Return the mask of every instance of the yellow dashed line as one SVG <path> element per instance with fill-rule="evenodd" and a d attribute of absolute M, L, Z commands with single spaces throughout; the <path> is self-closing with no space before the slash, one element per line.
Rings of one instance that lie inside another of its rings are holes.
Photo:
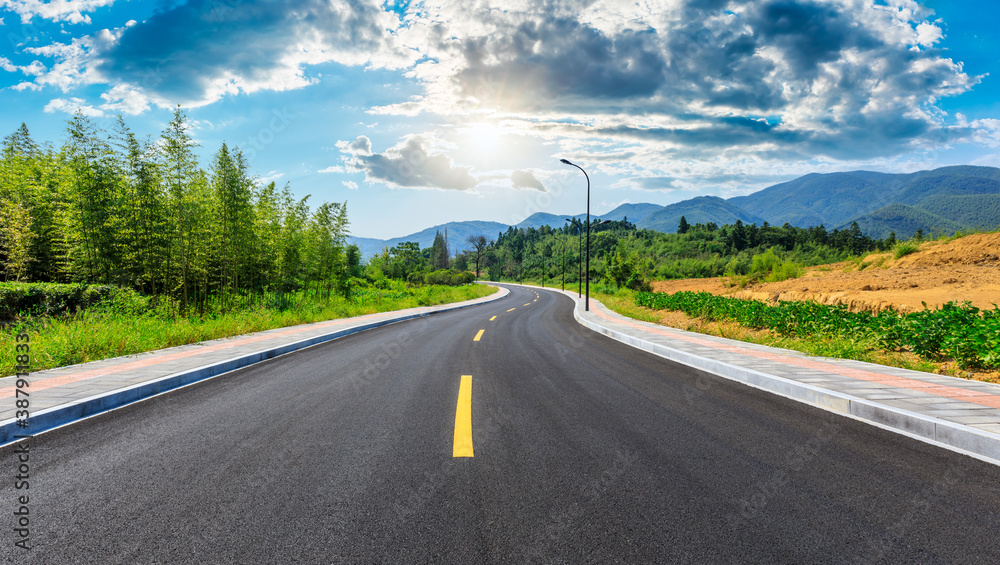
<path fill-rule="evenodd" d="M 456 412 L 453 446 L 453 457 L 474 457 L 471 424 L 471 375 L 462 375 L 461 379 Z"/>
<path fill-rule="evenodd" d="M 510 312 L 516 309 L 516 307 L 514 308 L 510 308 L 512 309 L 507 310 L 507 312 Z"/>
<path fill-rule="evenodd" d="M 477 342 L 481 340 L 482 335 L 483 335 L 485 330 L 483 329 L 481 329 L 476 335 L 474 339 L 475 342 Z"/>
<path fill-rule="evenodd" d="M 494 321 L 497 317 L 498 316 L 494 316 L 490 318 L 490 321 Z"/>

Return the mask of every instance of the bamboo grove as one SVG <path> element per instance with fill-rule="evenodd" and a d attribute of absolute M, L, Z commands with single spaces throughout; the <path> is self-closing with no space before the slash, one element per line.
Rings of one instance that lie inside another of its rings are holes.
<path fill-rule="evenodd" d="M 69 120 L 66 139 L 61 148 L 35 143 L 25 125 L 4 139 L 0 161 L 0 267 L 5 281 L 102 283 L 130 287 L 146 295 L 169 297 L 184 311 L 203 308 L 209 299 L 224 304 L 267 293 L 298 291 L 333 293 L 360 271 L 360 255 L 354 246 L 344 248 L 348 225 L 346 203 L 323 203 L 311 211 L 306 198 L 295 199 L 287 185 L 279 190 L 273 182 L 262 186 L 252 175 L 242 151 L 222 143 L 207 169 L 199 164 L 186 115 L 178 108 L 160 137 L 140 139 L 119 115 L 109 133 L 80 113 Z"/>

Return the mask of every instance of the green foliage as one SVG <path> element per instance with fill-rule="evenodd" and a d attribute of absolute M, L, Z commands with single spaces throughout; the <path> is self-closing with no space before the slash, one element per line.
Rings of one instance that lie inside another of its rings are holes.
<path fill-rule="evenodd" d="M 474 275 L 468 272 L 452 270 L 438 270 L 426 274 L 424 280 L 425 284 L 435 285 L 458 286 L 472 283 L 475 279 Z"/>
<path fill-rule="evenodd" d="M 75 313 L 89 308 L 100 307 L 108 311 L 116 311 L 133 313 L 141 311 L 148 307 L 149 300 L 131 289 L 110 285 L 62 284 L 56 283 L 9 283 L 0 283 L 0 320 L 11 321 L 17 318 L 42 315 L 53 316 Z"/>
<path fill-rule="evenodd" d="M 631 223 L 617 222 L 591 225 L 590 259 L 592 281 L 605 280 L 619 286 L 641 288 L 645 280 L 729 276 L 735 284 L 745 284 L 751 280 L 751 264 L 755 256 L 771 253 L 781 260 L 753 274 L 753 280 L 782 280 L 800 275 L 802 267 L 842 261 L 853 254 L 860 254 L 883 248 L 884 242 L 865 237 L 857 227 L 829 232 L 821 226 L 807 229 L 785 226 L 747 224 L 737 221 L 734 225 L 694 224 L 683 234 L 670 234 L 644 229 L 637 229 Z M 566 284 L 573 284 L 585 277 L 586 251 L 586 223 L 577 219 L 572 219 L 561 228 L 510 228 L 499 236 L 482 259 L 491 280 L 520 280 L 524 278 L 537 281 L 565 279 Z"/>
<path fill-rule="evenodd" d="M 770 329 L 783 336 L 806 337 L 828 336 L 870 343 L 874 346 L 890 349 L 905 347 L 924 357 L 937 360 L 951 358 L 962 368 L 976 367 L 989 368 L 1000 366 L 1000 306 L 985 312 L 968 303 L 958 304 L 950 302 L 935 310 L 925 308 L 922 312 L 903 314 L 890 309 L 875 314 L 864 312 L 852 312 L 843 306 L 822 305 L 814 302 L 780 302 L 776 305 L 719 296 L 708 293 L 679 292 L 674 294 L 658 293 L 637 293 L 635 301 L 637 305 L 655 309 L 678 310 L 691 316 L 710 320 L 731 321 L 752 329 Z"/>
<path fill-rule="evenodd" d="M 215 155 L 208 171 L 198 166 L 186 116 L 178 109 L 157 143 L 137 138 L 120 116 L 109 134 L 79 113 L 68 122 L 67 141 L 59 150 L 33 143 L 25 125 L 4 140 L 0 160 L 0 268 L 6 281 L 24 281 L 116 285 L 178 303 L 181 310 L 204 312 L 218 296 L 227 305 L 252 294 L 283 293 L 309 288 L 327 293 L 347 288 L 349 279 L 360 275 L 360 253 L 347 258 L 344 247 L 348 224 L 345 204 L 326 203 L 311 211 L 305 198 L 295 201 L 288 186 L 279 191 L 272 183 L 261 187 L 240 150 L 223 144 Z"/>
<path fill-rule="evenodd" d="M 896 245 L 893 250 L 893 257 L 897 260 L 905 256 L 919 251 L 919 244 L 915 242 L 901 242 Z"/>
<path fill-rule="evenodd" d="M 736 256 L 726 267 L 725 274 L 729 286 L 737 286 L 741 288 L 750 283 L 761 281 L 772 282 L 777 282 L 800 277 L 803 271 L 802 267 L 793 261 L 781 257 L 774 247 L 760 254 L 754 254 L 747 263 L 746 256 Z"/>
<path fill-rule="evenodd" d="M 216 296 L 205 302 L 205 313 L 190 312 L 182 315 L 179 300 L 160 297 L 153 299 L 142 297 L 133 291 L 116 287 L 93 287 L 104 296 L 88 309 L 72 315 L 21 319 L 0 335 L 0 376 L 13 374 L 16 365 L 14 335 L 17 330 L 27 331 L 32 345 L 32 370 L 39 370 L 142 352 L 271 329 L 338 318 L 467 300 L 494 293 L 497 289 L 483 285 L 410 287 L 399 281 L 385 281 L 382 286 L 356 281 L 349 298 L 302 290 L 291 293 L 267 292 L 243 296 L 238 299 Z"/>

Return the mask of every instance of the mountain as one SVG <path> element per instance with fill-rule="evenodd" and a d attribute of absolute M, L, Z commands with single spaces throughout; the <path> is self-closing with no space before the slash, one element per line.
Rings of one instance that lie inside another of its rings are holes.
<path fill-rule="evenodd" d="M 887 187 L 896 175 L 860 171 L 853 172 L 824 174 L 812 173 L 791 181 L 772 186 L 746 196 L 730 198 L 728 202 L 752 215 L 765 218 L 770 224 L 779 226 L 787 223 L 802 228 L 822 225 L 831 226 L 840 224 L 894 202 L 888 198 Z"/>
<path fill-rule="evenodd" d="M 346 243 L 358 245 L 364 258 L 370 257 L 380 252 L 386 247 L 392 248 L 400 243 L 414 241 L 422 248 L 431 247 L 437 231 L 444 235 L 447 230 L 449 250 L 454 254 L 470 248 L 465 239 L 473 235 L 483 235 L 489 239 L 496 239 L 497 234 L 508 230 L 508 225 L 497 222 L 483 221 L 463 221 L 461 222 L 451 222 L 431 227 L 416 233 L 405 236 L 385 240 L 370 238 L 348 237 Z"/>
<path fill-rule="evenodd" d="M 555 228 L 563 227 L 566 223 L 566 219 L 571 217 L 579 219 L 586 219 L 586 214 L 579 214 L 575 216 L 563 215 L 559 215 L 547 213 L 537 212 L 515 225 L 516 228 L 532 228 L 537 229 L 545 225 Z M 508 226 L 504 226 L 504 232 Z"/>
<path fill-rule="evenodd" d="M 1000 169 L 991 167 L 952 166 L 908 174 L 892 174 L 863 171 L 822 174 L 809 174 L 794 180 L 769 187 L 750 195 L 732 198 L 728 202 L 775 225 L 781 225 L 787 222 L 800 228 L 819 225 L 840 226 L 894 204 L 917 206 L 929 199 L 940 196 L 964 196 L 990 194 L 1000 194 Z"/>
<path fill-rule="evenodd" d="M 762 224 L 764 220 L 760 217 L 750 214 L 727 201 L 713 196 L 703 196 L 669 205 L 662 208 L 652 213 L 637 223 L 637 227 L 655 230 L 667 233 L 675 233 L 682 215 L 690 225 L 713 222 L 719 226 L 733 224 L 738 220 L 748 223 Z"/>
<path fill-rule="evenodd" d="M 675 233 L 682 215 L 691 225 L 712 222 L 720 226 L 740 221 L 761 225 L 764 221 L 779 226 L 787 223 L 802 228 L 822 225 L 844 229 L 856 220 L 864 234 L 882 239 L 894 230 L 898 238 L 909 238 L 920 228 L 925 234 L 950 233 L 960 229 L 1000 229 L 1000 169 L 991 167 L 950 166 L 908 174 L 893 174 L 863 171 L 820 174 L 815 173 L 769 187 L 752 194 L 724 200 L 713 196 L 704 196 L 665 206 L 645 203 L 621 205 L 606 214 L 592 216 L 596 220 L 620 220 L 626 218 L 640 227 L 669 233 Z M 351 237 L 347 242 L 357 244 L 366 258 L 388 247 L 407 241 L 415 241 L 423 248 L 431 246 L 436 232 L 448 231 L 450 250 L 454 253 L 467 249 L 465 241 L 469 235 L 483 235 L 492 240 L 510 226 L 496 222 L 470 221 L 442 224 L 407 236 L 385 240 Z M 572 216 L 537 212 L 514 226 L 519 228 L 562 227 L 568 217 L 585 218 L 585 213 Z"/>
<path fill-rule="evenodd" d="M 855 219 L 864 234 L 877 239 L 884 239 L 893 231 L 898 239 L 908 239 L 914 236 L 918 229 L 922 229 L 926 236 L 942 233 L 950 234 L 962 228 L 962 225 L 916 207 L 896 203 L 884 207 Z M 850 227 L 851 221 L 836 227 L 842 230 Z"/>
<path fill-rule="evenodd" d="M 608 220 L 619 221 L 626 218 L 631 222 L 635 224 L 664 207 L 655 204 L 643 203 L 636 204 L 626 203 L 619 206 L 607 213 L 599 215 L 593 213 L 592 221 Z M 554 228 L 565 226 L 567 217 L 585 221 L 586 213 L 571 216 L 539 212 L 533 214 L 524 220 L 515 225 L 516 228 L 533 228 L 538 229 L 543 226 L 547 225 Z"/>
<path fill-rule="evenodd" d="M 921 209 L 969 228 L 994 230 L 1000 228 L 1000 195 L 994 194 L 985 194 L 981 195 L 935 196 L 923 200 L 919 206 Z"/>
<path fill-rule="evenodd" d="M 600 216 L 600 220 L 620 221 L 627 218 L 630 223 L 637 224 L 647 218 L 649 215 L 662 209 L 663 206 L 654 204 L 644 203 L 639 203 L 635 204 L 627 203 L 619 206 L 607 213 Z"/>

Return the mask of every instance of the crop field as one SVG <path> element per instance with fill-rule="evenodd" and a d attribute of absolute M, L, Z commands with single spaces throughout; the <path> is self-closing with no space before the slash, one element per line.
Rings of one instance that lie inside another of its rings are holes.
<path fill-rule="evenodd" d="M 672 294 L 656 292 L 639 292 L 635 298 L 636 305 L 659 310 L 681 311 L 690 316 L 712 321 L 730 321 L 752 329 L 768 329 L 782 336 L 820 338 L 827 336 L 870 343 L 872 347 L 890 350 L 907 350 L 934 361 L 953 360 L 962 368 L 992 369 L 1000 366 L 1000 306 L 987 310 L 978 308 L 968 303 L 949 302 L 938 308 L 909 313 L 886 309 L 876 314 L 865 312 L 852 312 L 842 305 L 825 305 L 814 302 L 782 302 L 772 305 L 760 301 L 718 296 L 705 292 L 677 292 Z"/>

